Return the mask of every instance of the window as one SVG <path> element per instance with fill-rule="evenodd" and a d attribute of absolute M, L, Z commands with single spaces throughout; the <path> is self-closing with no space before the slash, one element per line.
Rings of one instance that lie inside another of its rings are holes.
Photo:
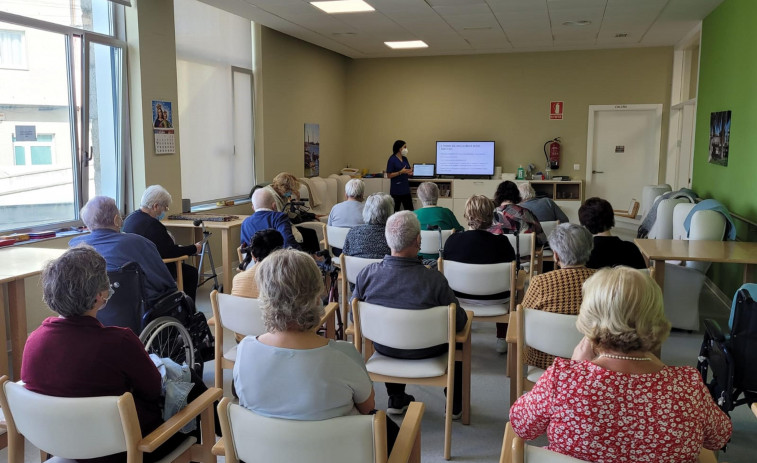
<path fill-rule="evenodd" d="M 6 57 L 12 56 L 16 65 L 23 56 L 24 72 L 0 64 L 0 202 L 0 231 L 66 227 L 77 223 L 81 207 L 93 195 L 110 195 L 122 206 L 127 152 L 123 153 L 122 142 L 127 132 L 124 87 L 124 43 L 109 34 L 116 29 L 113 23 L 123 17 L 122 6 L 103 0 L 59 4 L 44 0 L 25 0 L 21 2 L 0 2 L 0 63 L 7 64 Z M 22 50 L 23 54 L 8 55 L 5 48 Z M 23 135 L 19 137 L 19 127 L 23 128 Z"/>
<path fill-rule="evenodd" d="M 25 35 L 24 31 L 18 30 L 0 30 L 0 68 L 15 69 L 25 69 L 27 65 L 26 62 L 26 56 Z"/>
<path fill-rule="evenodd" d="M 15 165 L 53 165 L 53 156 L 54 144 L 53 142 L 54 134 L 48 134 L 46 135 L 36 135 L 36 141 L 17 141 L 15 135 L 13 137 L 13 142 L 15 158 Z"/>

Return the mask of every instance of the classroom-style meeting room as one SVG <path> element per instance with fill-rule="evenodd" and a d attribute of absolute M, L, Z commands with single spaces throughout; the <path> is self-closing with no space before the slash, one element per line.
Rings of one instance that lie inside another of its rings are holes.
<path fill-rule="evenodd" d="M 1 0 L 0 5 L 0 330 L 7 346 L 0 358 L 0 460 L 11 463 L 64 462 L 411 462 L 752 462 L 757 444 L 757 216 L 757 132 L 756 1 L 738 0 Z"/>

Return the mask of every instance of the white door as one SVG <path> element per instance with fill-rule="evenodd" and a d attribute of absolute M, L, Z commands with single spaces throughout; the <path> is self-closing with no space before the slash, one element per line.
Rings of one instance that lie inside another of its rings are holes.
<path fill-rule="evenodd" d="M 597 196 L 609 201 L 615 209 L 627 209 L 632 199 L 642 201 L 642 190 L 645 185 L 654 185 L 658 183 L 661 128 L 662 105 L 603 105 L 589 107 L 589 127 L 587 145 L 587 178 L 588 197 Z M 640 210 L 644 210 L 643 203 Z"/>

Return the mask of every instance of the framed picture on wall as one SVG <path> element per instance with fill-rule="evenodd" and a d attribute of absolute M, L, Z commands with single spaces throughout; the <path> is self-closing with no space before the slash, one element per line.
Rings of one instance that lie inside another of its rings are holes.
<path fill-rule="evenodd" d="M 312 124 L 306 123 L 304 126 L 304 173 L 305 177 L 315 177 L 319 175 L 320 154 L 319 149 L 320 145 L 319 140 L 319 124 Z"/>
<path fill-rule="evenodd" d="M 712 112 L 711 114 L 709 152 L 708 162 L 723 166 L 728 166 L 729 144 L 731 120 L 731 111 Z"/>

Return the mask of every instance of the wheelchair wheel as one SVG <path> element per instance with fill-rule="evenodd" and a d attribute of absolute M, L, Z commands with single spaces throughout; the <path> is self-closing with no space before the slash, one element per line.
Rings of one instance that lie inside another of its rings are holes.
<path fill-rule="evenodd" d="M 185 363 L 192 368 L 194 367 L 194 351 L 190 335 L 186 328 L 174 318 L 165 316 L 157 318 L 148 324 L 140 335 L 140 339 L 145 346 L 146 352 L 157 355 L 162 358 L 170 358 L 179 364 Z"/>

